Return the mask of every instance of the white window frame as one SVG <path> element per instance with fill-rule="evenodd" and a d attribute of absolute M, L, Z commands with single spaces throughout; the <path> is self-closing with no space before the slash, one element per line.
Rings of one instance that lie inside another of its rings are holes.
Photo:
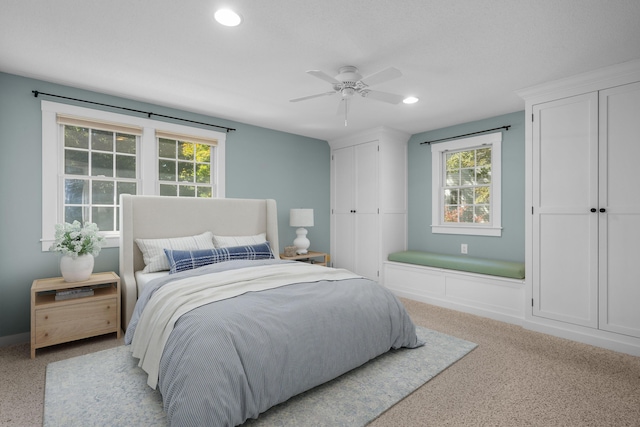
<path fill-rule="evenodd" d="M 90 120 L 138 126 L 144 130 L 138 140 L 137 155 L 137 195 L 159 195 L 157 145 L 156 130 L 162 130 L 191 136 L 218 140 L 211 161 L 212 173 L 213 198 L 225 198 L 225 149 L 226 133 L 149 119 L 43 100 L 41 101 L 42 120 L 42 251 L 48 251 L 55 238 L 55 224 L 64 222 L 63 203 L 64 186 L 63 182 L 64 166 L 64 143 L 63 126 L 57 123 L 57 114 L 65 114 Z M 105 247 L 119 247 L 119 232 L 105 232 L 106 243 Z"/>
<path fill-rule="evenodd" d="M 459 139 L 431 145 L 432 157 L 432 233 L 443 234 L 456 234 L 500 237 L 502 232 L 501 219 L 501 152 L 502 132 L 461 139 Z M 453 224 L 444 222 L 444 199 L 443 194 L 446 153 L 450 151 L 464 151 L 482 147 L 491 145 L 491 173 L 490 196 L 490 224 L 465 224 L 457 223 Z"/>

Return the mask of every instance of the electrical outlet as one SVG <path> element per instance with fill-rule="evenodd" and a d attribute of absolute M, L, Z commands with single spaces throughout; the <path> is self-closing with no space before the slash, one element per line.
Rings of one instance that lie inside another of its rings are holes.
<path fill-rule="evenodd" d="M 461 253 L 463 254 L 467 254 L 468 252 L 468 245 L 466 244 L 461 244 Z"/>

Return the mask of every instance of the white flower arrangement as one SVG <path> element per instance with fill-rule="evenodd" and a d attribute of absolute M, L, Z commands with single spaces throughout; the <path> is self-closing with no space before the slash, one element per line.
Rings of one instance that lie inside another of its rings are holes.
<path fill-rule="evenodd" d="M 80 222 L 76 220 L 73 223 L 55 224 L 55 242 L 50 246 L 50 251 L 57 251 L 76 259 L 78 256 L 90 254 L 96 258 L 105 242 L 105 238 L 99 234 L 99 229 L 95 223 L 85 223 L 83 227 Z"/>

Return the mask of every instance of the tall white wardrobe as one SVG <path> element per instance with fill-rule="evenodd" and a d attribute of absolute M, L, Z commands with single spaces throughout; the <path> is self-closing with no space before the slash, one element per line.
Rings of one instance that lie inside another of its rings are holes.
<path fill-rule="evenodd" d="M 331 259 L 334 267 L 348 269 L 356 273 L 380 282 L 381 268 L 389 253 L 406 249 L 407 241 L 407 143 L 410 135 L 388 128 L 381 127 L 347 137 L 329 141 L 331 150 Z"/>
<path fill-rule="evenodd" d="M 524 90 L 519 93 L 526 100 L 526 199 L 527 207 L 526 232 L 527 298 L 531 308 L 526 310 L 524 327 L 640 356 L 640 193 L 640 62 L 635 61 Z"/>

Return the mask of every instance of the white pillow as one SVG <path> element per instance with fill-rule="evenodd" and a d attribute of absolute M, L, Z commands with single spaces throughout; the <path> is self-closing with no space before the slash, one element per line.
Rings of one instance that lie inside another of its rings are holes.
<path fill-rule="evenodd" d="M 176 238 L 154 239 L 137 239 L 135 240 L 143 255 L 145 266 L 142 273 L 150 273 L 158 271 L 170 270 L 170 265 L 163 249 L 181 250 L 214 249 L 212 233 L 207 231 L 203 234 Z"/>
<path fill-rule="evenodd" d="M 213 236 L 213 242 L 216 248 L 232 247 L 241 246 L 248 246 L 265 243 L 266 241 L 266 233 L 262 233 L 257 235 L 245 236 Z"/>

